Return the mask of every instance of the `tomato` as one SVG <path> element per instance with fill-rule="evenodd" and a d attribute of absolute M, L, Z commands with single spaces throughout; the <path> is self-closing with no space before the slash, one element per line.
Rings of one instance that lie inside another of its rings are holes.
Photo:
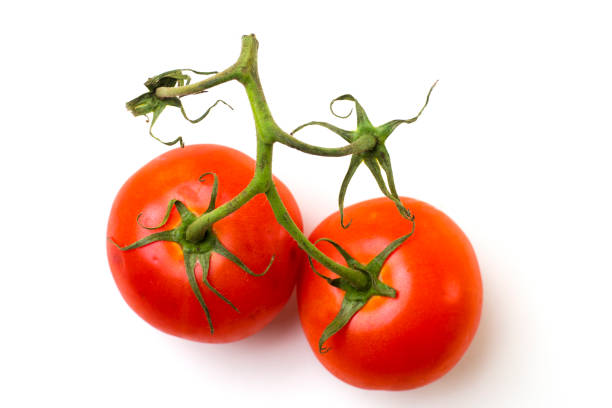
<path fill-rule="evenodd" d="M 327 340 L 325 344 L 329 351 L 321 354 L 318 342 L 323 331 L 338 313 L 345 292 L 332 286 L 312 271 L 308 262 L 304 262 L 297 288 L 299 313 L 302 326 L 308 341 L 320 362 L 336 377 L 354 386 L 369 389 L 403 390 L 422 386 L 435 380 L 450 370 L 460 359 L 468 347 L 478 327 L 482 302 L 482 284 L 476 256 L 466 236 L 450 218 L 435 208 L 423 202 L 402 197 L 403 204 L 415 214 L 416 227 L 413 234 L 387 258 L 379 277 L 381 281 L 397 290 L 397 298 L 376 296 L 371 298 L 341 330 Z M 393 202 L 384 197 L 359 203 L 346 209 L 344 219 L 353 221 L 348 229 L 341 228 L 339 213 L 335 213 L 320 223 L 309 238 L 314 242 L 323 237 L 333 240 L 346 250 L 355 260 L 365 265 L 395 239 L 410 232 L 413 224 L 400 215 Z M 339 252 L 331 244 L 321 241 L 317 245 L 322 251 L 339 263 L 346 264 Z M 317 263 L 313 263 L 318 272 L 333 278 L 337 276 Z"/>
<path fill-rule="evenodd" d="M 217 145 L 195 145 L 172 150 L 156 158 L 137 171 L 123 186 L 117 195 L 110 214 L 107 234 L 109 238 L 107 248 L 108 258 L 114 279 L 124 299 L 137 314 L 153 326 L 167 333 L 196 341 L 220 343 L 239 340 L 259 331 L 277 315 L 291 294 L 303 256 L 294 241 L 277 222 L 264 195 L 260 194 L 235 212 L 214 224 L 212 230 L 219 241 L 254 273 L 263 273 L 274 255 L 269 271 L 262 276 L 252 276 L 225 257 L 215 253 L 211 255 L 208 281 L 221 297 L 204 284 L 201 263 L 194 268 L 198 288 L 209 311 L 214 334 L 210 329 L 206 315 L 189 283 L 182 248 L 175 242 L 158 241 L 136 249 L 120 250 L 113 243 L 124 247 L 151 234 L 144 226 L 155 226 L 163 220 L 170 200 L 179 200 L 195 215 L 203 214 L 208 208 L 213 186 L 212 177 L 199 178 L 203 173 L 212 172 L 218 177 L 217 207 L 231 199 L 246 187 L 254 173 L 255 161 L 237 150 Z M 289 190 L 278 179 L 273 180 L 292 218 L 301 229 L 301 217 L 298 207 Z M 152 232 L 167 230 L 177 227 L 182 220 L 174 207 L 165 226 Z M 230 301 L 238 311 L 234 310 L 222 297 Z"/>

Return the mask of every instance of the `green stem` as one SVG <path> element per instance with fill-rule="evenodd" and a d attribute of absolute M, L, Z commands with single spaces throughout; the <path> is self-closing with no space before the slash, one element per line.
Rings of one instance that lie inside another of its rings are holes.
<path fill-rule="evenodd" d="M 282 201 L 275 187 L 271 186 L 266 195 L 275 215 L 277 221 L 293 238 L 297 242 L 298 246 L 321 264 L 338 275 L 347 279 L 357 288 L 365 288 L 369 284 L 369 280 L 366 274 L 360 271 L 344 266 L 333 261 L 322 252 L 311 242 L 306 237 L 292 219 Z"/>
<path fill-rule="evenodd" d="M 242 46 L 240 55 L 237 61 L 232 65 L 223 71 L 201 81 L 189 85 L 174 87 L 160 87 L 156 89 L 156 96 L 160 98 L 180 97 L 200 93 L 215 86 L 226 82 L 244 77 L 244 70 L 252 66 L 251 60 L 255 57 L 255 65 L 256 59 L 258 44 L 253 34 L 242 37 Z"/>
<path fill-rule="evenodd" d="M 258 138 L 261 138 L 263 142 L 268 143 L 279 142 L 288 146 L 307 153 L 315 155 L 333 157 L 343 156 L 370 150 L 376 143 L 375 137 L 365 137 L 350 144 L 337 148 L 329 148 L 312 145 L 302 142 L 291 135 L 285 132 L 277 125 L 272 116 L 265 98 L 257 70 L 253 70 L 247 77 L 240 79 L 244 86 L 251 105 L 255 122 Z M 256 55 L 251 62 L 256 68 Z"/>
<path fill-rule="evenodd" d="M 200 242 L 205 236 L 207 231 L 213 224 L 236 211 L 258 194 L 263 193 L 267 190 L 272 181 L 271 163 L 272 157 L 272 145 L 263 143 L 258 141 L 257 146 L 257 153 L 256 168 L 253 177 L 247 186 L 233 198 L 229 201 L 209 212 L 201 215 L 192 223 L 189 226 L 186 231 L 186 239 L 191 242 Z"/>
<path fill-rule="evenodd" d="M 370 282 L 368 276 L 363 272 L 334 262 L 309 241 L 291 218 L 273 183 L 272 176 L 272 163 L 273 143 L 279 142 L 296 149 L 312 154 L 324 156 L 342 156 L 370 150 L 376 143 L 374 138 L 360 138 L 351 144 L 337 148 L 328 148 L 311 145 L 300 141 L 282 130 L 275 122 L 266 101 L 258 74 L 257 61 L 258 42 L 253 34 L 242 38 L 242 49 L 237 62 L 225 70 L 200 82 L 184 86 L 170 88 L 162 87 L 156 89 L 156 95 L 161 98 L 178 97 L 201 92 L 216 85 L 232 80 L 236 80 L 243 84 L 250 103 L 255 121 L 257 140 L 257 155 L 255 172 L 249 184 L 237 195 L 229 201 L 209 212 L 199 216 L 186 230 L 186 239 L 191 242 L 200 242 L 214 223 L 234 212 L 258 194 L 265 193 L 278 222 L 293 238 L 301 248 L 325 267 L 348 280 L 357 288 L 366 288 Z"/>
<path fill-rule="evenodd" d="M 312 145 L 303 142 L 286 133 L 277 136 L 276 141 L 290 147 L 306 153 L 320 156 L 337 157 L 355 154 L 358 154 L 371 149 L 375 146 L 376 140 L 372 137 L 363 137 L 350 144 L 337 148 L 329 148 Z"/>
<path fill-rule="evenodd" d="M 163 98 L 180 97 L 193 94 L 201 93 L 207 89 L 234 79 L 236 79 L 236 69 L 234 64 L 232 66 L 221 72 L 202 81 L 188 85 L 176 87 L 160 87 L 155 90 L 156 97 Z"/>
<path fill-rule="evenodd" d="M 200 93 L 217 85 L 233 80 L 239 80 L 244 86 L 252 107 L 257 129 L 260 137 L 267 138 L 266 142 L 271 143 L 276 141 L 293 148 L 309 154 L 331 157 L 336 157 L 354 154 L 369 150 L 374 146 L 376 140 L 363 140 L 344 146 L 336 148 L 328 148 L 305 143 L 285 132 L 274 122 L 263 93 L 257 70 L 257 52 L 258 44 L 255 35 L 243 36 L 241 53 L 236 63 L 219 73 L 199 82 L 188 85 L 175 87 L 160 87 L 156 89 L 156 97 L 163 98 L 180 97 Z"/>

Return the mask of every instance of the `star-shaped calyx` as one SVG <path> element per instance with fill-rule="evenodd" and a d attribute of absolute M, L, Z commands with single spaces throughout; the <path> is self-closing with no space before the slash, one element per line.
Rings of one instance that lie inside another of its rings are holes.
<path fill-rule="evenodd" d="M 330 110 L 335 117 L 346 118 L 350 116 L 352 110 L 345 116 L 336 114 L 333 109 L 333 104 L 338 101 L 354 101 L 357 119 L 357 129 L 353 131 L 345 130 L 325 122 L 313 121 L 300 126 L 294 130 L 292 134 L 310 125 L 316 125 L 324 127 L 339 135 L 350 144 L 361 138 L 374 138 L 376 143 L 370 150 L 352 155 L 348 170 L 342 182 L 338 200 L 342 227 L 347 229 L 351 222 L 345 225 L 343 211 L 344 200 L 348 186 L 359 165 L 363 162 L 372 173 L 382 193 L 394 202 L 402 216 L 410 220 L 415 219 L 410 211 L 404 207 L 396 190 L 389 154 L 385 146 L 385 142 L 392 132 L 401 124 L 415 122 L 428 104 L 430 95 L 437 83 L 437 80 L 429 90 L 425 103 L 417 115 L 413 118 L 402 120 L 392 120 L 377 127 L 373 126 L 360 103 L 350 94 L 341 95 L 330 102 Z M 387 181 L 383 179 L 382 170 L 386 174 Z"/>
<path fill-rule="evenodd" d="M 208 72 L 202 72 L 189 69 L 179 69 L 166 72 L 148 79 L 144 84 L 149 91 L 126 103 L 127 109 L 135 116 L 144 115 L 149 120 L 147 115 L 151 112 L 153 116 L 150 123 L 149 132 L 150 136 L 162 143 L 169 146 L 179 143 L 181 147 L 185 147 L 182 137 L 178 137 L 174 140 L 169 142 L 165 142 L 153 135 L 152 129 L 158 118 L 167 106 L 171 106 L 179 108 L 184 118 L 190 122 L 195 124 L 202 120 L 210 113 L 211 109 L 221 102 L 231 109 L 234 109 L 223 100 L 218 100 L 205 111 L 201 116 L 196 119 L 190 119 L 185 112 L 182 102 L 178 97 L 160 98 L 156 96 L 156 89 L 160 87 L 167 87 L 184 86 L 189 85 L 191 81 L 191 77 L 183 72 L 186 71 L 201 75 L 205 75 L 216 74 L 216 71 Z"/>
<path fill-rule="evenodd" d="M 345 295 L 338 313 L 331 323 L 325 328 L 319 340 L 319 353 L 326 353 L 330 349 L 324 346 L 324 343 L 346 325 L 355 314 L 374 296 L 381 296 L 393 298 L 397 296 L 396 290 L 382 282 L 379 278 L 382 268 L 385 262 L 392 253 L 414 233 L 414 224 L 413 222 L 411 232 L 395 240 L 388 245 L 366 265 L 361 264 L 351 256 L 348 252 L 335 242 L 326 238 L 322 238 L 316 241 L 315 244 L 321 241 L 328 242 L 336 248 L 345 260 L 348 266 L 361 271 L 369 277 L 369 284 L 366 288 L 358 289 L 346 279 L 341 277 L 333 279 L 318 272 L 315 268 L 311 258 L 309 257 L 310 266 L 317 275 L 324 279 L 331 285 L 345 291 Z"/>
<path fill-rule="evenodd" d="M 158 241 L 174 242 L 180 246 L 184 257 L 185 269 L 191 288 L 205 313 L 210 329 L 211 335 L 214 331 L 210 314 L 198 285 L 195 273 L 196 264 L 200 263 L 202 270 L 202 276 L 203 284 L 217 296 L 225 302 L 237 312 L 240 310 L 209 283 L 208 277 L 211 255 L 216 253 L 230 260 L 248 274 L 254 276 L 262 276 L 268 271 L 274 260 L 273 255 L 265 271 L 259 274 L 254 272 L 224 246 L 210 227 L 207 231 L 203 239 L 196 243 L 189 242 L 186 238 L 186 229 L 198 216 L 190 211 L 181 201 L 174 199 L 169 202 L 163 221 L 159 225 L 152 227 L 146 227 L 139 222 L 141 213 L 136 220 L 141 227 L 151 230 L 163 227 L 167 222 L 174 206 L 182 219 L 180 225 L 173 229 L 153 233 L 123 248 L 111 240 L 116 247 L 123 251 L 133 250 Z M 218 179 L 215 173 L 205 173 L 198 179 L 202 182 L 206 176 L 212 175 L 214 179 L 209 205 L 205 213 L 215 210 L 215 204 L 218 188 Z"/>

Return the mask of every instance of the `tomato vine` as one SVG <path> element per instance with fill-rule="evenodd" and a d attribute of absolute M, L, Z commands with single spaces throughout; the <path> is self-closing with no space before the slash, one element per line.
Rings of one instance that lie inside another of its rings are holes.
<path fill-rule="evenodd" d="M 411 232 L 395 240 L 367 265 L 359 264 L 337 244 L 332 243 L 344 255 L 346 266 L 336 262 L 322 252 L 302 232 L 291 217 L 272 180 L 272 168 L 273 146 L 277 142 L 312 155 L 334 157 L 351 155 L 351 161 L 341 186 L 338 200 L 342 227 L 348 229 L 350 222 L 344 223 L 343 214 L 344 198 L 350 181 L 358 166 L 363 162 L 372 173 L 383 194 L 394 202 L 401 215 L 414 223 L 414 216 L 402 203 L 396 190 L 390 158 L 384 142 L 400 124 L 415 122 L 428 104 L 430 95 L 436 83 L 430 89 L 424 105 L 415 117 L 403 120 L 393 120 L 379 126 L 373 126 L 360 103 L 351 94 L 343 95 L 331 101 L 330 108 L 334 116 L 333 105 L 335 101 L 344 100 L 354 102 L 357 119 L 357 129 L 352 131 L 344 130 L 325 122 L 308 122 L 288 134 L 277 125 L 267 104 L 259 77 L 257 58 L 258 42 L 254 35 L 243 36 L 241 52 L 236 62 L 221 72 L 203 72 L 182 69 L 165 72 L 146 81 L 148 92 L 127 103 L 128 109 L 135 115 L 152 115 L 149 134 L 166 145 L 184 144 L 181 137 L 167 143 L 153 135 L 152 127 L 167 106 L 179 108 L 186 119 L 193 123 L 200 122 L 219 102 L 229 105 L 220 99 L 197 119 L 187 118 L 180 98 L 199 93 L 229 81 L 236 81 L 243 85 L 253 112 L 257 141 L 256 165 L 252 179 L 244 189 L 230 200 L 216 207 L 213 198 L 207 211 L 199 215 L 191 213 L 178 201 L 169 202 L 168 212 L 174 205 L 181 214 L 182 223 L 177 229 L 155 234 L 120 249 L 131 250 L 158 240 L 169 240 L 180 244 L 185 257 L 185 265 L 190 282 L 194 280 L 193 271 L 196 261 L 207 267 L 211 251 L 225 251 L 222 255 L 231 259 L 232 255 L 214 237 L 211 226 L 236 211 L 259 194 L 265 194 L 277 221 L 291 236 L 308 256 L 338 275 L 338 279 L 325 278 L 332 285 L 346 291 L 345 301 L 337 317 L 324 332 L 319 345 L 322 351 L 324 341 L 344 326 L 353 315 L 373 296 L 396 297 L 395 290 L 381 282 L 378 277 L 383 264 L 389 255 L 410 236 Z M 344 146 L 332 148 L 308 144 L 296 138 L 293 134 L 309 125 L 321 126 L 337 134 L 348 143 Z M 192 83 L 187 71 L 210 76 L 199 82 Z M 191 285 L 208 317 L 208 312 L 196 285 Z M 189 248 L 200 248 L 193 256 Z M 240 260 L 232 259 L 239 265 Z M 231 305 L 228 299 L 222 299 Z"/>

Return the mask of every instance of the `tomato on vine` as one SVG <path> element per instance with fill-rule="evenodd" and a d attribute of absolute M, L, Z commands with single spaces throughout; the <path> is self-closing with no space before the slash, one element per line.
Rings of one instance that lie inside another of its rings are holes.
<path fill-rule="evenodd" d="M 143 319 L 162 331 L 188 339 L 207 342 L 226 342 L 238 340 L 257 332 L 273 319 L 287 301 L 293 289 L 300 260 L 302 255 L 293 239 L 275 220 L 273 212 L 263 196 L 259 195 L 230 215 L 215 223 L 200 243 L 191 243 L 185 239 L 185 231 L 198 215 L 208 212 L 230 200 L 246 187 L 254 173 L 255 162 L 239 151 L 218 145 L 195 145 L 172 150 L 158 157 L 140 169 L 126 182 L 117 195 L 109 217 L 107 252 L 113 276 L 125 300 Z M 275 184 L 292 217 L 301 229 L 301 218 L 297 204 L 288 189 L 275 178 Z"/>
<path fill-rule="evenodd" d="M 339 262 L 346 262 L 371 274 L 373 282 L 395 289 L 395 293 L 370 295 L 338 280 L 337 276 L 314 261 L 312 267 L 327 280 L 312 272 L 310 263 L 304 262 L 297 289 L 300 320 L 307 339 L 320 362 L 332 373 L 343 381 L 361 388 L 397 390 L 419 387 L 439 378 L 457 363 L 471 342 L 479 323 L 482 301 L 482 285 L 476 257 L 468 239 L 454 222 L 442 212 L 423 202 L 401 197 L 402 204 L 410 209 L 418 223 L 413 232 L 414 224 L 400 215 L 392 201 L 381 198 L 359 203 L 345 209 L 345 216 L 354 221 L 348 229 L 342 228 L 340 212 L 335 213 L 320 223 L 310 237 L 324 253 Z"/>
<path fill-rule="evenodd" d="M 386 141 L 399 125 L 414 123 L 424 111 L 436 82 L 432 86 L 418 115 L 408 119 L 394 119 L 375 127 L 356 98 L 348 93 L 331 100 L 330 109 L 337 100 L 354 102 L 357 129 L 348 131 L 326 122 L 310 121 L 288 134 L 275 122 L 266 101 L 258 72 L 258 42 L 253 34 L 242 37 L 242 49 L 236 62 L 222 71 L 169 70 L 145 81 L 148 91 L 127 103 L 127 108 L 136 116 L 152 114 L 149 134 L 166 145 L 185 144 L 181 136 L 167 143 L 152 134 L 152 127 L 166 107 L 178 108 L 188 122 L 197 123 L 205 117 L 222 100 L 218 100 L 196 120 L 186 117 L 181 98 L 206 91 L 225 82 L 238 81 L 244 88 L 253 112 L 257 150 L 256 162 L 230 149 L 217 146 L 196 146 L 174 150 L 151 162 L 130 179 L 118 195 L 111 213 L 108 250 L 112 271 L 125 299 L 145 320 L 167 332 L 196 340 L 222 342 L 240 339 L 262 328 L 277 312 L 290 294 L 298 267 L 302 269 L 298 290 L 299 313 L 308 341 L 322 363 L 339 378 L 358 387 L 384 389 L 409 389 L 431 382 L 449 370 L 463 355 L 477 329 L 482 299 L 482 289 L 477 261 L 467 238 L 447 216 L 425 203 L 400 197 L 397 191 Z M 321 223 L 309 240 L 303 233 L 298 209 L 288 190 L 272 177 L 273 144 L 280 143 L 308 154 L 331 157 L 351 156 L 349 167 L 342 181 L 338 198 L 339 212 Z M 344 209 L 344 198 L 353 176 L 360 165 L 365 163 L 385 198 L 366 202 Z M 318 125 L 338 134 L 347 144 L 339 147 L 324 147 L 308 144 L 294 137 L 294 133 L 307 126 Z M 193 84 L 188 73 L 211 76 Z M 301 258 L 297 247 L 308 255 Z"/>

